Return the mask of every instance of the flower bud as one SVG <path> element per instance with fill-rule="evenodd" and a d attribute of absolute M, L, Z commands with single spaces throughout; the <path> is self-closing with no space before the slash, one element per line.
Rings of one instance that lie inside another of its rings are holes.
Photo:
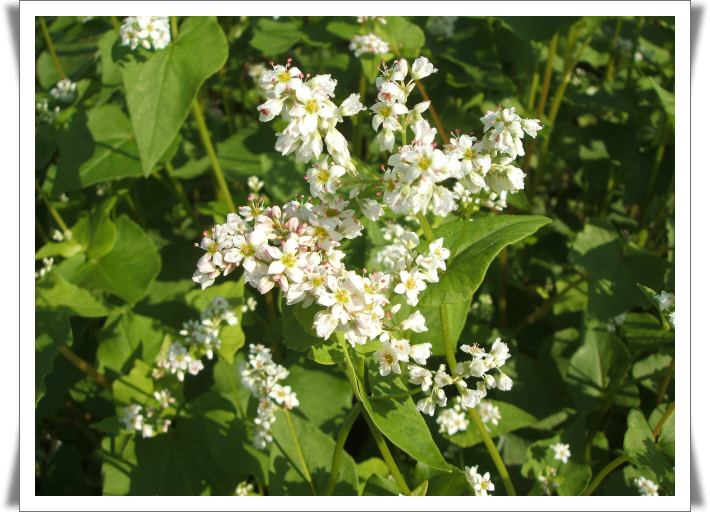
<path fill-rule="evenodd" d="M 411 74 L 414 81 L 418 80 L 438 71 L 428 60 L 426 57 L 420 57 L 415 60 L 412 66 Z"/>

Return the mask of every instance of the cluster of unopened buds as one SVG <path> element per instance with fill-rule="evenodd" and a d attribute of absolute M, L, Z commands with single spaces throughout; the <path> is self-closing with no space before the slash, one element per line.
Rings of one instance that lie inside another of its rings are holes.
<path fill-rule="evenodd" d="M 498 338 L 494 342 L 490 352 L 476 345 L 471 346 L 465 345 L 460 346 L 462 351 L 472 356 L 471 361 L 459 362 L 454 369 L 453 377 L 446 372 L 446 366 L 442 364 L 436 372 L 414 365 L 409 366 L 409 382 L 416 385 L 421 385 L 422 391 L 426 392 L 431 389 L 430 396 L 419 401 L 416 406 L 417 411 L 433 416 L 437 406 L 446 407 L 447 398 L 443 388 L 449 385 L 456 385 L 461 398 L 460 407 L 464 410 L 475 408 L 487 395 L 488 389 L 497 388 L 503 391 L 511 390 L 513 382 L 500 368 L 510 356 L 507 345 Z M 482 378 L 476 384 L 476 389 L 469 388 L 466 379 L 471 377 Z M 494 377 L 486 372 L 497 368 L 499 373 Z"/>
<path fill-rule="evenodd" d="M 201 315 L 200 320 L 189 320 L 183 324 L 183 328 L 180 332 L 182 338 L 170 344 L 167 356 L 156 363 L 157 368 L 153 373 L 154 378 L 161 378 L 164 370 L 177 375 L 179 380 L 183 381 L 186 372 L 196 376 L 204 367 L 201 359 L 204 355 L 209 359 L 213 359 L 214 351 L 220 348 L 219 329 L 220 325 L 223 321 L 228 325 L 234 325 L 238 324 L 238 318 L 227 300 L 221 297 L 215 297 L 210 305 Z"/>
<path fill-rule="evenodd" d="M 155 409 L 151 407 L 144 408 L 139 404 L 133 403 L 122 409 L 123 414 L 118 420 L 124 424 L 126 432 L 140 431 L 145 439 L 160 433 L 166 433 L 171 422 L 169 419 L 158 417 Z"/>
<path fill-rule="evenodd" d="M 296 393 L 292 391 L 290 386 L 283 386 L 277 383 L 286 378 L 289 373 L 284 367 L 275 363 L 272 359 L 271 350 L 261 345 L 250 344 L 249 363 L 240 362 L 239 369 L 242 376 L 242 385 L 251 391 L 252 395 L 258 400 L 257 418 L 254 420 L 255 428 L 253 443 L 256 448 L 263 449 L 273 440 L 271 428 L 276 419 L 274 413 L 279 408 L 291 409 L 299 405 Z"/>
<path fill-rule="evenodd" d="M 39 116 L 39 122 L 50 124 L 59 118 L 61 110 L 59 106 L 55 106 L 52 110 L 49 106 L 47 98 L 44 98 L 36 104 L 36 111 Z"/>
<path fill-rule="evenodd" d="M 123 24 L 120 28 L 119 33 L 123 46 L 130 46 L 132 51 L 140 45 L 146 49 L 163 49 L 171 42 L 170 22 L 168 16 L 130 16 L 125 19 Z"/>

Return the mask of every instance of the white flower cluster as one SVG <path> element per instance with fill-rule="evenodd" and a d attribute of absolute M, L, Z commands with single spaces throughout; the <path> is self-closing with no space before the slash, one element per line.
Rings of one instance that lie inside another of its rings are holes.
<path fill-rule="evenodd" d="M 158 418 L 155 411 L 152 407 L 145 408 L 145 415 L 142 414 L 143 410 L 142 406 L 136 403 L 133 403 L 122 409 L 123 415 L 118 420 L 124 424 L 126 431 L 130 432 L 135 431 L 141 431 L 143 437 L 148 438 L 160 433 L 166 433 L 171 422 L 171 420 L 163 418 Z"/>
<path fill-rule="evenodd" d="M 638 477 L 640 478 L 634 479 L 634 483 L 638 488 L 640 495 L 645 496 L 658 496 L 658 485 L 653 482 L 653 481 L 642 476 Z"/>
<path fill-rule="evenodd" d="M 253 441 L 254 446 L 259 449 L 264 449 L 267 443 L 272 441 L 271 428 L 275 420 L 274 412 L 281 407 L 291 409 L 299 405 L 296 393 L 291 391 L 291 386 L 281 386 L 278 382 L 286 378 L 289 373 L 284 367 L 273 362 L 270 350 L 262 345 L 250 344 L 249 364 L 240 363 L 239 370 L 242 376 L 242 383 L 259 402 L 257 417 L 254 421 L 255 425 L 255 433 Z"/>
<path fill-rule="evenodd" d="M 355 56 L 359 57 L 364 54 L 371 53 L 376 55 L 381 54 L 386 54 L 389 50 L 389 43 L 383 40 L 374 34 L 371 33 L 366 35 L 357 35 L 350 41 L 349 49 L 353 51 Z"/>
<path fill-rule="evenodd" d="M 470 189 L 458 180 L 453 187 L 454 198 L 463 206 L 468 206 L 473 199 L 479 207 L 485 207 L 490 209 L 494 209 L 498 211 L 502 211 L 507 208 L 507 190 L 501 192 L 500 194 L 490 191 L 487 197 L 472 194 Z"/>
<path fill-rule="evenodd" d="M 360 23 L 367 22 L 371 20 L 376 21 L 383 25 L 387 24 L 387 20 L 386 19 L 382 17 L 372 16 L 357 16 L 357 22 Z"/>
<path fill-rule="evenodd" d="M 51 89 L 49 94 L 53 99 L 64 102 L 69 103 L 75 99 L 76 95 L 76 88 L 77 84 L 72 82 L 69 78 L 64 78 L 57 83 L 55 87 Z"/>
<path fill-rule="evenodd" d="M 476 407 L 487 394 L 487 390 L 496 387 L 503 391 L 511 390 L 513 382 L 500 368 L 510 356 L 507 345 L 498 338 L 494 342 L 490 352 L 486 353 L 485 349 L 476 346 L 463 345 L 459 348 L 464 352 L 472 355 L 472 360 L 458 363 L 454 369 L 454 378 L 447 374 L 445 365 L 441 365 L 436 373 L 415 365 L 409 365 L 410 375 L 409 382 L 421 386 L 423 392 L 433 389 L 430 396 L 419 401 L 415 409 L 433 417 L 437 405 L 445 408 L 447 401 L 446 394 L 442 388 L 448 385 L 455 384 L 458 388 L 461 398 L 460 407 L 465 410 Z M 470 377 L 482 378 L 476 385 L 476 389 L 469 389 L 465 379 Z M 495 377 L 486 373 L 493 369 L 498 369 L 499 373 Z"/>
<path fill-rule="evenodd" d="M 215 350 L 220 348 L 221 344 L 219 337 L 219 325 L 225 321 L 229 326 L 238 324 L 238 318 L 226 299 L 219 297 L 215 297 L 209 307 L 202 313 L 199 321 L 191 320 L 183 323 L 183 328 L 180 332 L 184 339 L 171 343 L 167 356 L 156 363 L 158 367 L 177 375 L 179 380 L 183 381 L 186 372 L 196 376 L 204 367 L 201 358 L 206 355 L 208 359 L 212 359 Z M 156 376 L 161 374 L 157 371 Z"/>
<path fill-rule="evenodd" d="M 439 430 L 440 433 L 446 433 L 449 437 L 460 431 L 466 431 L 470 421 L 465 418 L 466 414 L 461 407 L 461 398 L 458 396 L 454 398 L 454 406 L 451 408 L 443 409 L 437 417 L 436 422 L 440 425 Z"/>
<path fill-rule="evenodd" d="M 133 50 L 139 45 L 147 49 L 151 49 L 151 45 L 156 50 L 164 49 L 171 41 L 170 23 L 168 16 L 130 16 L 125 19 L 119 31 L 123 46 L 129 46 Z"/>
<path fill-rule="evenodd" d="M 35 279 L 39 279 L 42 278 L 50 272 L 54 263 L 54 259 L 52 257 L 48 258 L 42 258 L 43 266 L 39 271 L 35 272 Z"/>
<path fill-rule="evenodd" d="M 62 232 L 58 230 L 55 229 L 55 230 L 52 236 L 53 239 L 58 242 L 69 241 L 72 239 L 72 232 L 69 230 Z"/>
<path fill-rule="evenodd" d="M 482 475 L 477 472 L 478 465 L 471 467 L 465 467 L 465 474 L 468 481 L 474 488 L 475 494 L 477 496 L 487 496 L 489 492 L 493 492 L 495 490 L 495 486 L 491 481 L 489 471 Z"/>
<path fill-rule="evenodd" d="M 296 152 L 296 162 L 308 162 L 314 157 L 319 159 L 325 142 L 327 151 L 336 163 L 348 170 L 355 172 L 345 138 L 336 128 L 337 123 L 342 122 L 344 116 L 351 116 L 365 109 L 359 100 L 359 94 L 352 94 L 338 107 L 331 101 L 337 82 L 328 75 L 304 76 L 297 67 L 290 67 L 291 58 L 287 60 L 287 66 L 275 65 L 260 78 L 260 85 L 267 93 L 268 100 L 258 107 L 261 122 L 271 121 L 276 115 L 281 114 L 283 119 L 289 123 L 283 131 L 278 133 L 275 147 L 283 156 Z"/>
<path fill-rule="evenodd" d="M 281 207 L 264 208 L 263 201 L 250 197 L 250 206 L 240 207 L 240 215 L 228 214 L 226 224 L 214 226 L 211 236 L 207 232 L 199 246 L 207 252 L 198 262 L 193 280 L 206 288 L 221 274 L 228 274 L 241 264 L 244 268 L 245 281 L 264 294 L 278 284 L 288 304 L 303 303 L 303 308 L 315 303 L 326 308 L 316 314 L 313 327 L 320 338 L 328 339 L 337 328 L 353 346 L 378 337 L 384 342 L 389 341 L 391 332 L 400 330 L 400 326 L 386 324 L 396 312 L 383 292 L 393 286 L 394 293 L 402 296 L 412 307 L 418 303 L 418 294 L 426 288 L 426 282 L 438 282 L 438 269 L 444 269 L 450 251 L 443 247 L 443 238 L 432 242 L 426 255 L 412 250 L 420 243 L 417 234 L 408 233 L 409 245 L 400 250 L 394 270 L 388 273 L 359 274 L 345 269 L 342 258 L 346 255 L 338 249 L 341 239 L 359 236 L 364 226 L 354 218 L 354 211 L 347 208 L 350 202 L 341 199 L 316 205 L 310 202 L 293 201 Z M 399 370 L 397 361 L 408 361 L 405 349 L 389 366 L 395 371 Z M 384 348 L 389 355 L 394 349 Z"/>
<path fill-rule="evenodd" d="M 659 295 L 654 295 L 654 299 L 658 302 L 658 306 L 661 311 L 671 308 L 675 303 L 675 297 L 673 293 L 662 291 Z M 675 311 L 671 311 L 669 315 L 669 321 L 675 329 Z"/>
<path fill-rule="evenodd" d="M 39 121 L 41 122 L 50 124 L 57 120 L 60 114 L 61 110 L 59 106 L 55 106 L 53 110 L 50 110 L 48 103 L 48 101 L 45 97 L 36 104 L 36 110 L 39 117 Z"/>
<path fill-rule="evenodd" d="M 254 492 L 254 488 L 252 484 L 245 481 L 238 483 L 235 493 L 236 496 L 248 496 Z"/>
<path fill-rule="evenodd" d="M 432 35 L 449 39 L 453 37 L 455 29 L 455 24 L 459 17 L 457 16 L 431 16 L 427 29 Z"/>

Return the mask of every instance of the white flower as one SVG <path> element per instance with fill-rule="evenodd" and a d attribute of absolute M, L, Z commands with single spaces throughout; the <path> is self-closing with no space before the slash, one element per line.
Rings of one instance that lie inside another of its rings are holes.
<path fill-rule="evenodd" d="M 133 51 L 139 45 L 147 49 L 151 49 L 151 45 L 155 49 L 162 49 L 166 47 L 171 40 L 171 35 L 169 22 L 169 18 L 165 16 L 160 17 L 150 16 L 130 16 L 125 19 L 119 31 L 123 46 L 130 46 Z"/>
<path fill-rule="evenodd" d="M 512 389 L 513 383 L 512 379 L 504 373 L 501 372 L 496 378 L 497 385 L 500 390 L 504 391 L 508 391 Z"/>
<path fill-rule="evenodd" d="M 289 111 L 289 115 L 299 120 L 298 127 L 301 135 L 307 135 L 315 131 L 321 119 L 326 120 L 333 117 L 332 103 L 327 101 L 327 97 L 318 93 L 307 87 L 302 87 L 296 90 L 296 96 L 299 102 Z"/>
<path fill-rule="evenodd" d="M 485 181 L 489 188 L 498 194 L 506 191 L 512 193 L 514 193 L 524 188 L 524 183 L 525 173 L 520 169 L 511 165 L 494 165 L 485 177 Z"/>
<path fill-rule="evenodd" d="M 376 201 L 372 199 L 365 199 L 359 201 L 362 212 L 365 216 L 371 220 L 376 221 L 378 220 L 380 216 L 384 215 L 384 210 L 380 204 Z"/>
<path fill-rule="evenodd" d="M 465 413 L 459 412 L 452 408 L 450 408 L 442 411 L 437 418 L 436 422 L 440 425 L 439 431 L 448 435 L 451 436 L 455 434 L 459 431 L 466 431 L 469 422 L 465 417 Z"/>
<path fill-rule="evenodd" d="M 418 386 L 421 385 L 422 391 L 425 392 L 429 390 L 433 383 L 432 372 L 426 369 L 416 365 L 408 365 L 409 373 L 409 382 Z"/>
<path fill-rule="evenodd" d="M 338 178 L 345 174 L 345 170 L 342 166 L 334 164 L 328 166 L 327 161 L 327 156 L 325 156 L 319 162 L 307 171 L 307 180 L 310 185 L 310 190 L 311 194 L 317 197 L 323 198 L 324 194 L 333 194 L 336 192 L 339 182 Z"/>
<path fill-rule="evenodd" d="M 675 312 L 671 312 L 669 316 L 669 321 L 675 329 Z"/>
<path fill-rule="evenodd" d="M 488 423 L 489 421 L 494 425 L 498 425 L 498 422 L 501 418 L 499 407 L 494 405 L 491 403 L 482 401 L 479 405 L 479 411 L 481 418 L 484 423 Z"/>
<path fill-rule="evenodd" d="M 426 77 L 433 73 L 439 71 L 429 62 L 427 58 L 422 56 L 416 59 L 412 65 L 411 71 L 412 79 L 416 81 Z"/>
<path fill-rule="evenodd" d="M 411 347 L 410 355 L 414 361 L 420 364 L 425 365 L 427 360 L 431 355 L 431 350 L 432 346 L 431 343 L 425 343 L 421 344 L 418 344 Z"/>
<path fill-rule="evenodd" d="M 557 460 L 561 460 L 563 464 L 567 463 L 568 459 L 571 455 L 569 448 L 569 444 L 564 444 L 558 443 L 549 447 L 555 452 L 554 458 Z"/>
<path fill-rule="evenodd" d="M 493 492 L 495 490 L 495 486 L 491 481 L 489 472 L 487 472 L 483 475 L 478 475 L 474 487 L 477 496 L 487 496 L 489 492 Z"/>
<path fill-rule="evenodd" d="M 260 180 L 257 176 L 250 176 L 247 181 L 247 182 L 249 189 L 256 193 L 257 192 L 263 187 L 264 183 L 264 182 Z"/>
<path fill-rule="evenodd" d="M 399 366 L 400 355 L 398 350 L 396 350 L 388 340 L 383 343 L 383 348 L 381 351 L 375 352 L 375 357 L 380 363 L 380 375 L 385 376 L 392 372 L 396 374 L 400 374 L 401 370 Z"/>
<path fill-rule="evenodd" d="M 428 330 L 425 323 L 427 321 L 418 309 L 399 325 L 402 330 L 411 330 L 416 333 L 420 333 Z M 428 347 L 431 347 L 430 343 Z"/>
<path fill-rule="evenodd" d="M 658 295 L 654 295 L 654 299 L 658 301 L 658 305 L 660 310 L 664 310 L 668 308 L 674 304 L 675 298 L 673 293 L 665 292 L 667 291 L 663 291 Z"/>
<path fill-rule="evenodd" d="M 407 303 L 412 306 L 416 306 L 418 302 L 418 293 L 426 288 L 426 285 L 423 280 L 424 275 L 417 271 L 411 274 L 406 271 L 400 271 L 399 276 L 402 282 L 395 287 L 394 292 L 398 294 L 405 294 L 407 298 Z"/>

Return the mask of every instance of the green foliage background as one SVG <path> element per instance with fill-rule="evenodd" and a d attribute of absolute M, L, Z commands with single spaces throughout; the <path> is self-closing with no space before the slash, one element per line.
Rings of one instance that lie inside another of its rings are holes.
<path fill-rule="evenodd" d="M 240 383 L 237 366 L 250 342 L 269 345 L 302 404 L 290 413 L 317 491 L 326 490 L 336 435 L 355 401 L 335 348 L 308 333 L 311 320 L 243 285 L 239 272 L 203 292 L 189 279 L 202 252 L 191 245 L 229 212 L 227 198 L 219 192 L 192 108 L 196 99 L 236 205 L 246 204 L 248 176 L 258 176 L 272 205 L 309 191 L 302 178 L 306 167 L 272 149 L 281 122 L 259 123 L 256 106 L 264 101 L 248 69 L 263 62 L 292 60 L 306 74 L 328 73 L 338 80 L 337 100 L 359 91 L 365 105 L 373 104 L 379 56 L 353 57 L 348 41 L 363 29 L 352 17 L 181 17 L 178 38 L 163 51 L 126 50 L 110 18 L 46 17 L 49 32 L 64 73 L 77 84 L 77 97 L 52 124 L 38 123 L 35 131 L 36 259 L 54 257 L 53 271 L 36 281 L 36 494 L 232 495 L 240 481 L 260 482 L 257 490 L 273 495 L 309 494 L 283 417 L 275 423 L 273 446 L 262 453 L 251 446 L 249 428 L 235 407 L 235 393 L 252 418 L 257 405 Z M 445 129 L 480 133 L 480 116 L 500 104 L 545 125 L 536 140 L 526 142 L 526 189 L 508 197 L 507 215 L 478 214 L 461 244 L 456 266 L 422 296 L 421 305 L 430 329 L 411 342 L 432 342 L 437 358 L 444 354 L 435 308 L 446 303 L 457 343 L 488 345 L 500 335 L 514 354 L 505 367 L 515 384 L 511 392 L 490 394 L 503 420 L 490 430 L 519 494 L 542 494 L 536 475 L 554 463 L 547 446 L 559 442 L 570 444 L 571 462 L 560 468 L 560 495 L 579 495 L 606 464 L 626 452 L 631 464 L 610 474 L 594 492 L 601 495 L 635 495 L 634 477 L 653 477 L 663 494 L 674 494 L 674 414 L 657 437 L 651 433 L 673 399 L 674 331 L 652 295 L 674 289 L 674 19 L 650 17 L 459 17 L 451 37 L 433 32 L 434 17 L 398 17 L 374 28 L 405 59 L 426 55 L 439 71 L 424 82 Z M 244 314 L 219 353 L 225 364 L 210 361 L 199 375 L 173 387 L 179 400 L 170 434 L 144 440 L 120 430 L 115 411 L 131 401 L 148 402 L 153 390 L 149 372 L 159 350 L 218 294 L 240 307 L 249 296 L 259 299 L 256 314 Z M 440 433 L 434 419 L 414 411 L 413 398 L 364 403 L 390 443 L 397 463 L 412 490 L 422 485 L 428 495 L 473 494 L 461 470 L 474 464 L 491 473 L 498 494 L 505 490 L 475 427 L 449 437 Z M 399 494 L 362 417 L 357 419 L 346 444 L 335 494 Z M 36 100 L 44 99 L 60 77 L 38 21 L 36 27 Z M 385 243 L 376 224 L 367 222 L 365 235 L 344 247 L 352 267 L 364 267 Z M 365 114 L 359 114 L 361 126 L 344 123 L 344 135 L 355 143 L 364 162 L 379 166 L 380 155 Z M 369 379 L 373 394 L 391 394 L 409 388 L 397 377 Z M 106 387 L 61 356 L 67 348 L 112 383 Z M 438 219 L 433 231 L 449 242 L 456 239 L 461 225 Z M 73 239 L 55 243 L 50 236 L 64 222 Z M 357 358 L 375 351 L 365 345 Z"/>

